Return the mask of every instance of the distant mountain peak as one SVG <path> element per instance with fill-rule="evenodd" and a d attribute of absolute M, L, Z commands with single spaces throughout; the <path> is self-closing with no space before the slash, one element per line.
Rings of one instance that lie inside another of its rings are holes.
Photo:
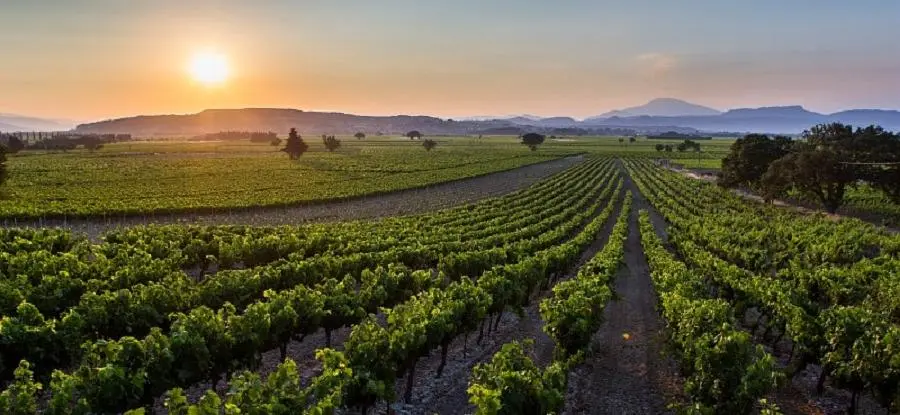
<path fill-rule="evenodd" d="M 601 119 L 615 117 L 661 116 L 666 116 L 670 117 L 679 116 L 702 116 L 719 115 L 722 111 L 674 98 L 664 97 L 654 99 L 643 105 L 618 110 L 614 110 L 588 119 Z"/>
<path fill-rule="evenodd" d="M 799 105 L 791 105 L 789 106 L 773 106 L 754 108 L 740 108 L 730 110 L 723 114 L 725 116 L 753 116 L 786 117 L 797 117 L 818 116 L 822 116 L 822 114 L 812 112 Z"/>
<path fill-rule="evenodd" d="M 0 113 L 0 130 L 7 131 L 60 131 L 67 130 L 73 127 L 75 123 L 73 121 L 44 118 L 15 114 Z"/>
<path fill-rule="evenodd" d="M 668 97 L 662 97 L 660 98 L 656 98 L 651 100 L 645 105 L 654 104 L 676 104 L 680 105 L 683 104 L 692 105 L 696 105 L 680 99 Z"/>

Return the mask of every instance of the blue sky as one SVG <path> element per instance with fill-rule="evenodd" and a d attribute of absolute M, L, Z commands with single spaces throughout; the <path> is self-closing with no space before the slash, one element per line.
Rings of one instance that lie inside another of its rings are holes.
<path fill-rule="evenodd" d="M 639 104 L 655 97 L 675 97 L 723 109 L 752 106 L 799 104 L 824 113 L 852 107 L 900 109 L 900 1 L 876 0 L 840 1 L 828 0 L 536 1 L 486 0 L 426 1 L 396 0 L 365 1 L 103 0 L 4 0 L 0 10 L 0 36 L 5 64 L 0 72 L 0 111 L 84 119 L 151 113 L 183 113 L 214 107 L 274 106 L 374 114 L 419 113 L 447 116 L 528 113 L 587 117 L 611 109 Z M 194 53 L 212 49 L 228 58 L 234 77 L 216 89 L 195 85 L 184 69 Z"/>

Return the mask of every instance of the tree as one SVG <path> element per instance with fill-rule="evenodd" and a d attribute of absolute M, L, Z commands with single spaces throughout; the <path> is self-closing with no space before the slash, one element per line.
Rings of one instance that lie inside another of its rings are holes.
<path fill-rule="evenodd" d="M 6 140 L 5 146 L 8 153 L 12 154 L 17 153 L 25 148 L 25 143 L 18 137 L 13 135 L 4 136 Z"/>
<path fill-rule="evenodd" d="M 359 140 L 364 139 L 366 136 L 366 134 L 362 132 L 358 132 L 353 136 Z"/>
<path fill-rule="evenodd" d="M 331 152 L 341 147 L 341 141 L 334 136 L 330 136 L 322 135 L 323 143 L 327 149 Z"/>
<path fill-rule="evenodd" d="M 423 142 L 423 147 L 427 150 L 425 151 L 430 151 L 437 146 L 437 142 L 433 140 L 429 139 L 425 139 Z"/>
<path fill-rule="evenodd" d="M 280 138 L 276 137 L 271 140 L 270 145 L 276 147 L 280 145 L 282 141 Z"/>
<path fill-rule="evenodd" d="M 290 160 L 294 160 L 300 157 L 304 153 L 308 150 L 308 145 L 304 142 L 302 138 L 297 132 L 295 128 L 291 128 L 289 134 L 285 147 L 281 151 L 286 152 L 289 156 Z"/>
<path fill-rule="evenodd" d="M 672 152 L 673 150 L 673 149 L 672 145 L 668 144 L 666 144 L 664 148 L 666 152 Z"/>
<path fill-rule="evenodd" d="M 756 134 L 750 134 L 737 140 L 731 145 L 729 154 L 722 161 L 722 165 L 717 182 L 720 186 L 728 188 L 743 187 L 745 186 L 753 190 L 758 190 L 763 176 L 773 162 L 787 155 L 792 144 L 791 138 L 776 135 L 773 139 L 766 135 Z"/>
<path fill-rule="evenodd" d="M 896 204 L 900 204 L 900 165 L 896 164 L 892 165 L 884 165 L 876 167 L 873 166 L 873 170 L 869 175 L 868 179 L 872 186 L 880 190 Z"/>
<path fill-rule="evenodd" d="M 632 136 L 630 137 L 629 138 L 629 143 L 634 143 L 636 142 L 636 138 Z"/>
<path fill-rule="evenodd" d="M 655 147 L 656 151 L 660 152 L 664 150 L 665 148 L 666 147 L 662 144 L 656 144 Z"/>
<path fill-rule="evenodd" d="M 757 190 L 766 203 L 770 203 L 775 199 L 785 194 L 791 185 L 791 178 L 793 166 L 793 160 L 783 157 L 772 162 L 768 165 L 767 169 L 755 182 L 752 188 Z"/>
<path fill-rule="evenodd" d="M 93 152 L 101 148 L 102 148 L 103 144 L 100 138 L 93 135 L 82 137 L 81 142 L 84 148 L 88 150 L 89 152 Z"/>
<path fill-rule="evenodd" d="M 832 150 L 823 148 L 805 148 L 800 151 L 791 153 L 771 164 L 765 175 L 766 188 L 764 190 L 767 200 L 782 194 L 787 190 L 793 188 L 805 194 L 816 198 L 829 213 L 835 213 L 842 204 L 847 186 L 851 185 L 857 181 L 853 166 L 842 161 L 838 153 Z"/>
<path fill-rule="evenodd" d="M 618 140 L 619 143 L 622 144 L 624 143 L 624 138 L 621 138 L 621 136 Z"/>
<path fill-rule="evenodd" d="M 537 133 L 528 133 L 521 136 L 522 144 L 526 145 L 533 151 L 537 150 L 537 146 L 543 143 L 545 139 L 545 136 Z"/>
<path fill-rule="evenodd" d="M 895 203 L 900 204 L 900 135 L 884 131 L 881 127 L 871 126 L 855 130 L 851 146 L 851 154 L 849 158 L 852 162 L 859 163 L 855 167 L 859 178 L 867 182 L 874 187 L 880 190 Z"/>
<path fill-rule="evenodd" d="M 420 132 L 416 130 L 413 130 L 408 132 L 405 136 L 412 140 L 413 139 L 420 139 L 424 136 Z"/>

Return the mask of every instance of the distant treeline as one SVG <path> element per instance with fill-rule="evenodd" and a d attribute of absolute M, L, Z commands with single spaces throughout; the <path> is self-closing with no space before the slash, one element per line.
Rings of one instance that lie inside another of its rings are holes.
<path fill-rule="evenodd" d="M 123 142 L 132 140 L 131 134 L 81 134 L 65 132 L 14 132 L 10 133 L 0 133 L 0 143 L 11 152 L 17 152 L 21 150 L 70 150 L 82 146 L 87 149 L 97 149 L 108 143 Z"/>
<path fill-rule="evenodd" d="M 131 134 L 90 134 L 66 132 L 62 131 L 46 132 L 34 131 L 36 132 L 0 132 L 0 137 L 15 137 L 27 143 L 32 144 L 43 140 L 60 139 L 80 139 L 84 137 L 93 137 L 105 142 L 112 142 L 129 141 L 133 138 Z"/>
<path fill-rule="evenodd" d="M 540 131 L 549 135 L 564 136 L 630 136 L 638 134 L 635 130 L 626 128 L 581 128 L 571 127 L 549 128 L 519 127 L 515 126 L 506 126 L 479 130 L 475 133 L 481 135 L 513 135 L 520 136 L 529 132 Z"/>
<path fill-rule="evenodd" d="M 713 137 L 705 136 L 700 136 L 688 134 L 680 133 L 674 131 L 670 131 L 661 134 L 655 135 L 648 135 L 646 139 L 663 139 L 667 140 L 676 139 L 702 140 L 711 140 Z"/>
<path fill-rule="evenodd" d="M 195 137 L 194 140 L 210 140 L 233 141 L 247 140 L 258 143 L 270 143 L 277 139 L 277 134 L 271 131 L 265 132 L 235 131 L 223 131 L 215 133 L 210 133 Z"/>

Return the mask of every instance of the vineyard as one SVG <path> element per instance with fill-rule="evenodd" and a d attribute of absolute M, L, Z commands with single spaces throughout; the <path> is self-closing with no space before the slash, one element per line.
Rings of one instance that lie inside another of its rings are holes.
<path fill-rule="evenodd" d="M 833 220 L 751 202 L 728 191 L 660 167 L 638 146 L 623 149 L 607 143 L 572 161 L 568 167 L 518 191 L 428 213 L 368 220 L 271 226 L 155 224 L 105 229 L 100 239 L 60 228 L 3 228 L 0 233 L 0 414 L 168 413 L 179 414 L 477 413 L 482 414 L 610 413 L 882 413 L 900 408 L 899 236 L 856 219 Z M 588 146 L 573 144 L 535 155 L 526 149 L 479 153 L 476 163 L 460 164 L 465 151 L 445 145 L 418 158 L 450 153 L 436 161 L 388 166 L 405 152 L 337 162 L 324 152 L 316 160 L 385 182 L 374 170 L 391 169 L 390 176 L 424 174 L 438 182 L 585 152 Z M 149 200 L 126 212 L 108 198 L 84 207 L 83 214 L 159 212 L 203 203 L 161 206 Z M 233 208 L 270 199 L 195 197 Z M 289 196 L 271 203 L 290 203 L 307 197 L 278 188 L 269 194 Z M 384 191 L 413 185 L 400 180 L 387 182 Z M 29 211 L 50 217 L 59 206 Z"/>
<path fill-rule="evenodd" d="M 507 143 L 470 145 L 443 144 L 435 151 L 427 152 L 414 143 L 387 143 L 370 140 L 360 143 L 344 139 L 346 145 L 336 153 L 328 152 L 318 143 L 298 162 L 292 163 L 276 148 L 268 144 L 138 142 L 108 144 L 98 151 L 38 152 L 16 155 L 9 160 L 10 177 L 4 188 L 5 197 L 0 198 L 0 218 L 12 225 L 14 220 L 92 217 L 111 217 L 240 211 L 260 206 L 287 206 L 385 193 L 402 189 L 417 188 L 548 161 L 581 152 L 572 146 L 557 146 L 535 153 L 520 145 Z"/>

